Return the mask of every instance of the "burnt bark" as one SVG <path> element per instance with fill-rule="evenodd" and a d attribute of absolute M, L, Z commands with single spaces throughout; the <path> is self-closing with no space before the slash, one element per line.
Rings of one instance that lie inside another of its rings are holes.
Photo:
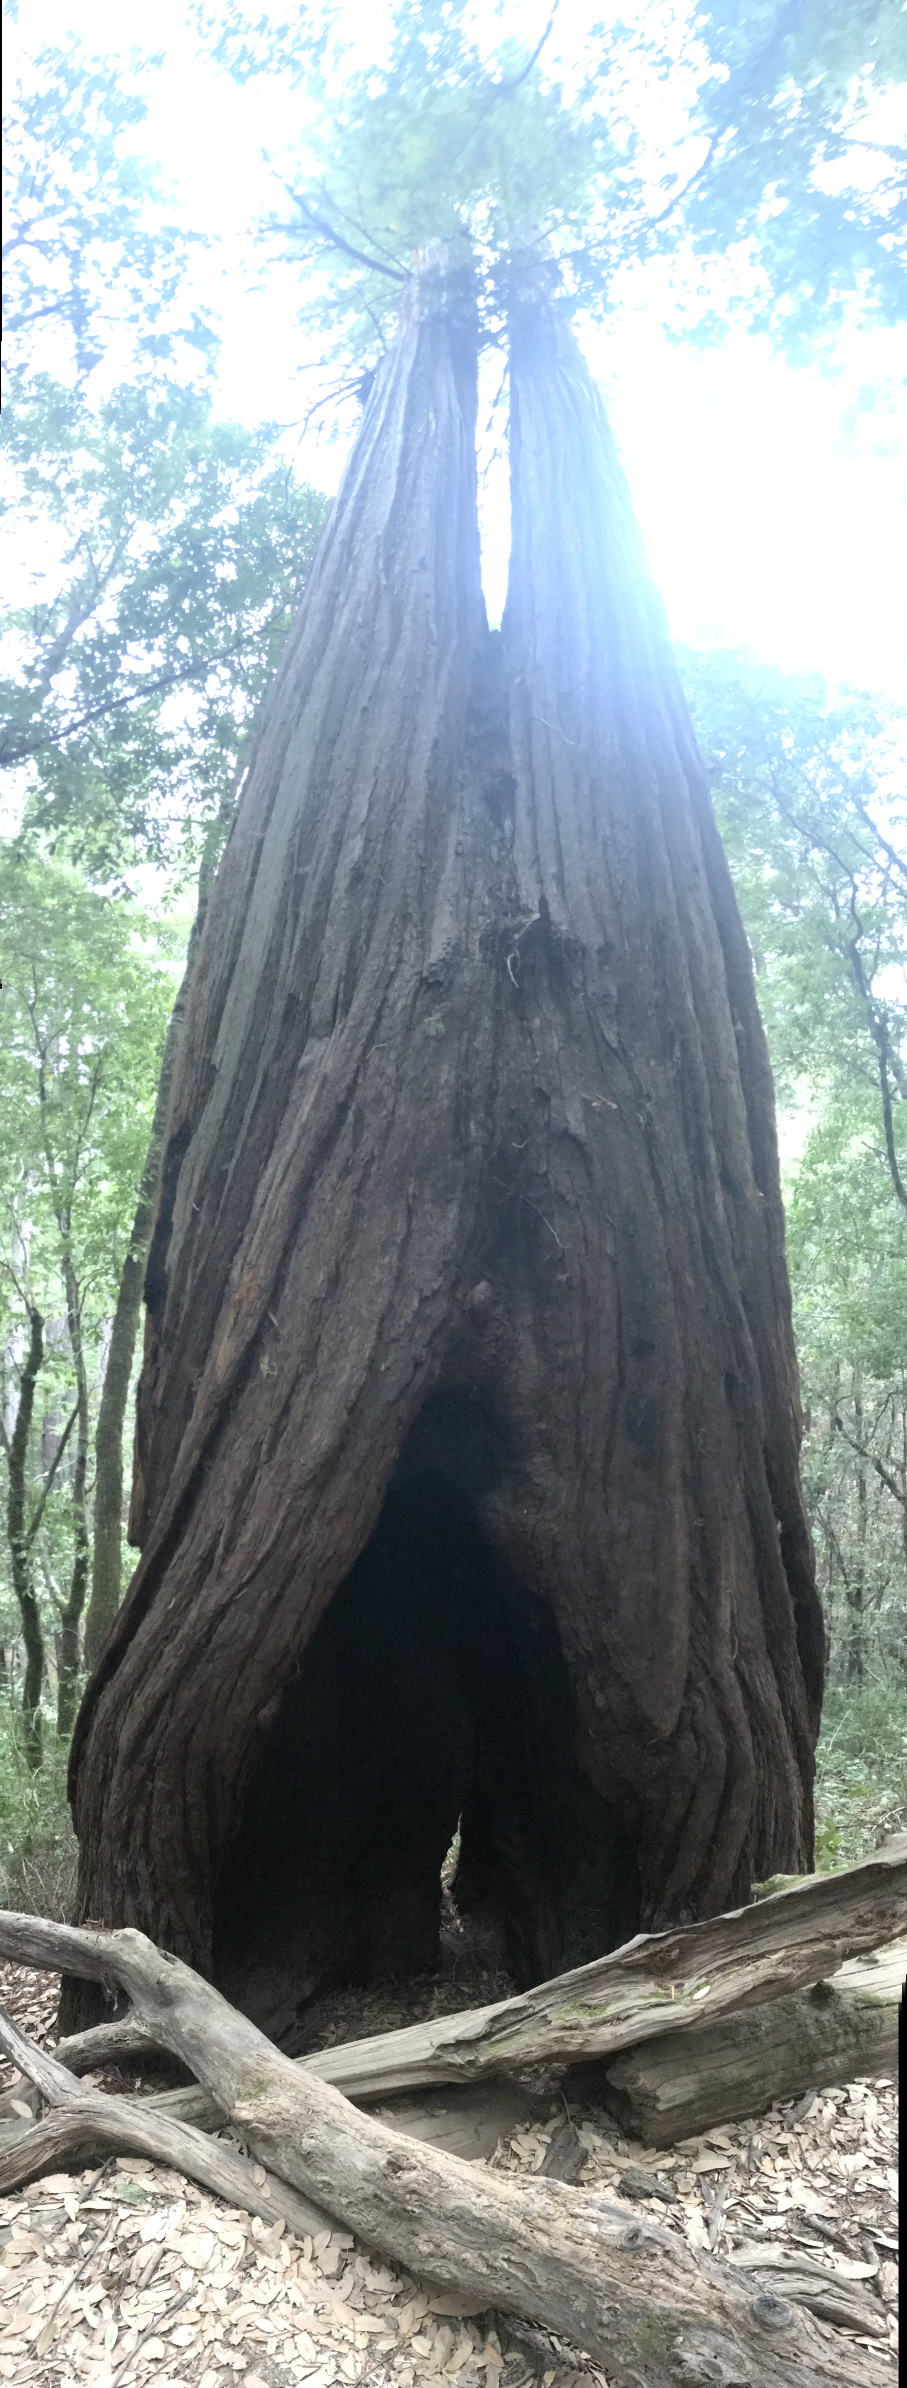
<path fill-rule="evenodd" d="M 81 1852 L 79 1912 L 141 1926 L 224 1981 L 256 2013 L 290 2022 L 316 1984 L 421 1966 L 437 1942 L 439 1864 L 461 1818 L 457 1901 L 494 1936 L 518 1985 L 597 1956 L 638 1928 L 709 1913 L 747 1895 L 752 1877 L 808 1865 L 823 1642 L 797 1470 L 799 1421 L 769 1072 L 746 946 L 662 620 L 599 402 L 570 336 L 538 281 L 514 288 L 512 336 L 513 558 L 503 635 L 486 631 L 474 499 L 475 328 L 468 276 L 430 263 L 412 278 L 397 344 L 380 372 L 278 678 L 199 942 L 172 1093 L 149 1275 L 132 1518 L 143 1556 L 76 1726 L 71 1783 Z"/>
<path fill-rule="evenodd" d="M 96 1664 L 121 1603 L 124 1490 L 123 1435 L 154 1215 L 171 1084 L 183 1026 L 187 989 L 216 866 L 254 746 L 255 728 L 245 738 L 233 780 L 222 792 L 220 804 L 206 834 L 198 874 L 196 913 L 189 940 L 186 970 L 169 1021 L 147 1151 L 138 1190 L 129 1242 L 121 1269 L 95 1436 L 95 1476 L 90 1597 L 85 1621 L 84 1658 L 89 1670 Z"/>

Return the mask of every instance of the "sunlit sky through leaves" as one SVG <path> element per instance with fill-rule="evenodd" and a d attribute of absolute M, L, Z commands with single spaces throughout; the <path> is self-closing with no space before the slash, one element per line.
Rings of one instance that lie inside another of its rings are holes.
<path fill-rule="evenodd" d="M 670 341 L 652 271 L 636 305 L 630 292 L 618 321 L 583 335 L 586 352 L 603 389 L 674 634 L 689 645 L 742 648 L 787 670 L 816 670 L 841 683 L 907 694 L 907 408 L 907 327 L 850 333 L 838 343 L 833 362 L 794 367 L 773 354 L 766 340 L 735 331 L 720 346 L 702 349 Z M 304 142 L 299 93 L 254 82 L 240 91 L 196 57 L 182 0 L 160 0 L 148 15 L 102 0 L 26 0 L 14 40 L 19 55 L 78 36 L 91 49 L 113 55 L 151 43 L 165 52 L 165 67 L 141 140 L 177 194 L 187 224 L 240 241 L 255 216 L 274 208 L 275 190 L 262 157 Z M 284 421 L 295 467 L 324 490 L 336 487 L 354 417 L 347 409 L 341 440 L 301 426 L 314 393 L 312 353 L 293 318 L 294 268 L 263 269 L 260 289 L 250 292 L 246 273 L 211 268 L 217 287 L 206 292 L 225 320 L 218 403 L 225 416 Z M 502 473 L 491 474 L 484 511 L 489 604 L 500 604 L 506 570 L 507 525 Z M 381 0 L 346 0 L 351 39 L 381 43 Z M 509 27 L 534 42 L 547 14 L 539 0 L 515 0 Z M 581 29 L 592 0 L 562 0 L 562 22 Z"/>

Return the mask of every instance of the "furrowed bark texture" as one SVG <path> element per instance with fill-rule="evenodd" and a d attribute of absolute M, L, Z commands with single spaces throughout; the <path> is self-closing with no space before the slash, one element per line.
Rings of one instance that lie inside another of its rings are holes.
<path fill-rule="evenodd" d="M 83 1705 L 72 1757 L 82 1913 L 142 1924 L 286 2035 L 315 1986 L 422 1966 L 437 1948 L 440 1863 L 461 1817 L 457 1901 L 494 1931 L 520 1985 L 591 1958 L 644 1924 L 708 1913 L 747 1894 L 751 1876 L 808 1864 L 822 1642 L 797 1472 L 798 1418 L 769 1074 L 744 941 L 662 623 L 596 393 L 544 293 L 516 291 L 513 336 L 513 564 L 503 637 L 487 634 L 479 578 L 474 459 L 475 331 L 466 280 L 429 268 L 414 277 L 397 344 L 379 377 L 280 672 L 200 940 L 173 1089 L 150 1264 L 133 1517 L 143 1559 Z"/>
<path fill-rule="evenodd" d="M 123 1474 L 123 1432 L 141 1307 L 146 1259 L 152 1227 L 170 1085 L 184 1017 L 184 986 L 178 995 L 169 1024 L 148 1147 L 138 1192 L 128 1247 L 121 1270 L 95 1436 L 95 1479 L 91 1590 L 86 1616 L 84 1644 L 87 1667 L 95 1665 L 119 1608 L 122 1595 Z"/>

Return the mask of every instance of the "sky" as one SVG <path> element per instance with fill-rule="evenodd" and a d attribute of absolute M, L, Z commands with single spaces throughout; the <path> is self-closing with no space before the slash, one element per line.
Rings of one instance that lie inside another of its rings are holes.
<path fill-rule="evenodd" d="M 851 333 L 840 345 L 833 368 L 789 365 L 764 340 L 737 331 L 709 350 L 671 342 L 648 290 L 645 305 L 585 339 L 587 354 L 602 388 L 674 635 L 689 646 L 738 648 L 786 670 L 822 672 L 835 689 L 851 685 L 907 699 L 907 408 L 907 327 Z M 229 235 L 273 200 L 260 149 L 289 139 L 298 124 L 299 95 L 279 88 L 238 90 L 194 58 L 182 0 L 157 0 L 152 20 L 114 0 L 30 0 L 20 19 L 19 41 L 29 48 L 79 35 L 88 46 L 111 53 L 151 40 L 166 53 L 160 94 L 143 137 L 176 190 L 187 221 Z M 345 455 L 342 443 L 299 430 L 310 395 L 306 358 L 282 274 L 255 296 L 227 292 L 218 393 L 219 410 L 249 423 L 265 418 L 285 421 L 296 468 L 328 492 L 336 488 Z M 506 576 L 506 509 L 498 493 L 486 507 L 485 550 L 490 607 L 496 609 Z M 380 22 L 380 0 L 345 0 L 351 36 Z M 529 33 L 539 14 L 538 0 L 514 0 Z M 868 390 L 878 401 L 868 409 L 857 401 Z M 581 14 L 589 0 L 562 0 Z"/>

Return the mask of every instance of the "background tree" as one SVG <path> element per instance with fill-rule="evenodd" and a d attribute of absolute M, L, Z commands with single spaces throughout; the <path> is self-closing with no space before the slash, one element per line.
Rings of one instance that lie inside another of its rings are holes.
<path fill-rule="evenodd" d="M 312 552 L 323 506 L 279 457 L 275 426 L 245 431 L 216 420 L 208 387 L 217 337 L 188 285 L 195 244 L 169 217 L 154 178 L 129 147 L 145 112 L 154 61 L 134 59 L 125 78 L 76 52 L 41 53 L 26 92 L 14 98 L 10 148 L 10 374 L 2 425 L 5 519 L 28 537 L 30 562 L 0 622 L 0 762 L 24 816 L 20 850 L 64 853 L 93 886 L 125 885 L 134 866 L 153 864 L 171 890 L 198 876 L 201 904 L 223 841 L 252 722 Z M 113 1315 L 96 1436 L 89 1641 L 99 1647 L 121 1594 L 122 1447 L 165 1096 L 160 1090 L 158 1119 L 136 1186 Z M 86 1477 L 88 1405 L 83 1383 L 75 1486 Z M 130 366 L 131 379 L 110 385 L 109 355 Z M 88 1566 L 88 1516 L 84 1516 L 80 1570 Z"/>
<path fill-rule="evenodd" d="M 137 910 L 91 892 L 65 866 L 32 863 L 0 848 L 0 914 L 5 969 L 0 1021 L 0 1118 L 7 1165 L 4 1192 L 5 1376 L 13 1399 L 4 1441 L 9 1488 L 8 1522 L 12 1586 L 22 1612 L 28 1658 L 23 1694 L 29 1747 L 38 1752 L 43 1662 L 37 1570 L 42 1566 L 58 1626 L 58 1731 L 68 1733 L 74 1712 L 89 1561 L 89 1462 L 103 1334 L 119 1275 L 133 1187 L 141 1164 L 174 977 L 148 949 L 149 933 Z M 57 1509 L 65 1496 L 67 1553 L 48 1506 L 52 1492 Z M 58 1405 L 68 1414 L 62 1431 L 55 1425 Z"/>
<path fill-rule="evenodd" d="M 813 1511 L 836 1676 L 860 1682 L 872 1658 L 903 1670 L 907 1575 L 903 1320 L 907 1303 L 907 833 L 902 781 L 907 735 L 904 717 L 857 696 L 833 704 L 818 685 L 748 666 L 739 658 L 687 656 L 684 666 L 757 969 L 788 1153 L 787 1240 L 808 1425 L 804 1476 Z"/>

